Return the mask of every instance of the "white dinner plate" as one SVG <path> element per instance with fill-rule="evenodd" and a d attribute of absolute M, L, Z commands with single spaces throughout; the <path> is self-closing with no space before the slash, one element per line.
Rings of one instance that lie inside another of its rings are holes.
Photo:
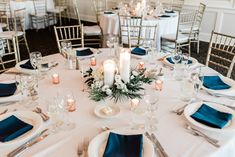
<path fill-rule="evenodd" d="M 176 65 L 171 63 L 166 59 L 172 55 L 169 55 L 165 57 L 164 56 L 163 63 L 169 66 L 174 67 L 172 66 Z M 192 64 L 189 64 L 190 67 L 194 66 L 199 62 L 194 58 L 190 57 L 189 60 L 192 60 Z"/>
<path fill-rule="evenodd" d="M 213 95 L 218 95 L 219 97 L 219 95 L 223 96 L 221 95 L 230 96 L 234 96 L 235 98 L 235 81 L 227 77 L 221 76 L 223 75 L 218 75 L 224 83 L 228 84 L 228 85 L 232 87 L 228 89 L 219 90 L 215 90 L 209 89 L 203 86 L 202 87 L 204 90 Z"/>
<path fill-rule="evenodd" d="M 29 131 L 22 135 L 10 141 L 6 142 L 0 142 L 0 146 L 7 146 L 16 144 L 20 143 L 20 142 L 28 139 L 35 135 L 38 131 L 42 125 L 42 119 L 38 114 L 31 111 L 15 111 L 10 113 L 10 112 L 5 114 L 0 117 L 0 121 L 7 118 L 8 117 L 12 115 L 16 116 L 16 117 L 25 122 L 33 126 L 33 128 Z"/>
<path fill-rule="evenodd" d="M 97 105 L 94 110 L 95 115 L 100 118 L 104 118 L 108 119 L 109 118 L 113 118 L 117 116 L 120 112 L 120 110 L 119 106 L 115 105 L 108 105 L 108 106 L 109 107 L 113 110 L 112 111 L 110 114 L 106 114 L 103 112 L 103 108 L 104 109 L 107 107 L 107 105 Z"/>
<path fill-rule="evenodd" d="M 108 138 L 110 132 L 119 133 L 117 134 L 129 135 L 140 134 L 142 133 L 133 130 L 129 130 L 129 129 L 124 128 L 122 129 L 117 129 L 109 131 L 106 131 L 99 134 L 94 138 L 93 138 L 89 144 L 88 149 L 88 156 L 91 157 L 103 157 L 103 153 L 104 153 Z M 154 148 L 152 143 L 147 137 L 143 136 L 143 157 L 154 157 Z"/>
<path fill-rule="evenodd" d="M 99 50 L 94 48 L 90 48 L 86 47 L 87 48 L 77 48 L 72 50 L 72 55 L 76 56 L 76 51 L 76 50 L 80 50 L 89 49 L 93 52 L 93 54 L 85 56 L 77 56 L 79 59 L 84 59 L 89 58 L 93 56 L 98 53 L 99 53 Z"/>
<path fill-rule="evenodd" d="M 5 103 L 10 102 L 19 101 L 21 98 L 21 94 L 19 90 L 16 90 L 16 91 L 13 95 L 4 97 L 0 97 L 0 106 L 1 104 L 1 103 Z M 5 81 L 0 83 L 11 83 L 16 82 L 12 80 L 10 81 Z"/>
<path fill-rule="evenodd" d="M 15 65 L 15 68 L 21 72 L 23 72 L 29 74 L 36 74 L 36 70 L 23 68 L 20 67 L 21 64 L 25 64 L 28 60 L 29 59 L 25 60 L 24 60 L 20 62 Z"/>
<path fill-rule="evenodd" d="M 228 124 L 223 128 L 222 129 L 216 128 L 211 127 L 196 121 L 190 116 L 193 114 L 198 110 L 203 103 L 204 102 L 196 102 L 198 103 L 193 103 L 188 105 L 184 110 L 184 114 L 186 118 L 189 122 L 195 126 L 205 130 L 217 132 L 223 133 L 230 132 L 234 132 L 235 130 L 235 111 L 227 107 L 220 104 L 206 102 L 203 104 L 205 104 L 219 111 L 232 114 L 233 116 L 232 120 L 228 122 Z"/>

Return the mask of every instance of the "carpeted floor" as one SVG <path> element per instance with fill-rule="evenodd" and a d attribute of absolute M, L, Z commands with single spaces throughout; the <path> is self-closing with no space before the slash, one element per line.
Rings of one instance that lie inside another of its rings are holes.
<path fill-rule="evenodd" d="M 37 33 L 35 30 L 27 30 L 27 38 L 31 53 L 33 51 L 40 51 L 42 54 L 44 56 L 56 53 L 58 53 L 58 50 L 56 41 L 54 33 L 53 27 L 50 27 L 50 29 L 48 28 L 44 29 L 40 29 Z M 208 48 L 208 43 L 206 42 L 200 42 L 200 53 L 198 54 L 197 55 L 195 47 L 196 46 L 192 45 L 192 57 L 194 57 L 201 63 L 205 64 Z M 20 51 L 22 60 L 25 59 L 27 59 L 29 57 L 27 52 L 25 48 L 22 46 L 21 45 Z M 235 81 L 235 67 L 233 70 L 232 77 Z M 77 21 L 70 21 L 69 25 L 77 24 Z M 217 69 L 220 73 L 225 74 L 225 71 L 223 70 Z M 92 23 L 82 22 L 86 25 L 92 25 Z"/>

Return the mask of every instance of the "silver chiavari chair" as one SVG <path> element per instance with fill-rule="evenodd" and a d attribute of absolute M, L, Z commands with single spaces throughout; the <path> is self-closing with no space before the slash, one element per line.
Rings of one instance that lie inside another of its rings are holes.
<path fill-rule="evenodd" d="M 12 17 L 11 12 L 10 6 L 9 3 L 5 2 L 0 2 L 0 27 L 5 30 L 8 30 L 9 29 L 8 25 L 9 27 L 9 20 L 8 22 L 9 18 L 10 18 Z"/>
<path fill-rule="evenodd" d="M 123 43 L 124 46 L 126 46 L 130 47 L 135 45 L 139 45 L 139 40 L 138 40 L 133 43 L 132 44 L 130 38 L 134 37 L 136 38 L 140 38 L 140 37 L 142 22 L 143 17 L 141 16 L 136 16 L 120 15 L 119 13 L 119 19 L 120 37 L 120 42 Z M 130 30 L 128 33 L 128 29 Z"/>
<path fill-rule="evenodd" d="M 98 25 L 93 25 L 91 26 L 83 26 L 84 38 L 85 38 L 84 41 L 85 46 L 96 45 L 98 45 L 100 48 L 102 45 L 103 35 L 101 27 Z M 82 24 L 81 22 L 78 6 L 77 2 L 74 2 L 74 12 L 77 18 L 79 26 L 80 25 Z"/>
<path fill-rule="evenodd" d="M 1 72 L 5 71 L 5 66 L 2 58 L 5 53 L 5 47 L 4 40 L 0 39 L 0 63 L 2 68 L 0 69 L 0 73 Z"/>
<path fill-rule="evenodd" d="M 62 26 L 58 27 L 54 26 L 54 29 L 57 43 L 58 47 L 60 53 L 62 53 L 61 41 L 62 42 L 67 41 L 71 41 L 72 45 L 72 48 L 83 47 L 84 47 L 84 40 L 83 25 L 75 25 L 73 26 Z"/>
<path fill-rule="evenodd" d="M 92 0 L 94 10 L 96 14 L 96 21 L 99 22 L 99 18 L 100 14 L 101 14 L 105 11 L 107 10 L 107 0 Z"/>
<path fill-rule="evenodd" d="M 32 13 L 30 14 L 31 22 L 31 27 L 34 28 L 35 28 L 35 24 L 36 26 L 36 27 L 37 32 L 39 28 L 39 24 L 43 24 L 44 26 L 44 28 L 48 26 L 49 26 L 49 18 L 47 13 L 46 0 L 33 0 L 34 9 L 34 13 Z"/>
<path fill-rule="evenodd" d="M 62 10 L 63 10 L 61 14 L 61 16 L 68 18 L 70 21 L 69 10 L 68 6 L 70 6 L 70 1 L 68 0 L 54 0 L 55 8 L 55 9 Z"/>
<path fill-rule="evenodd" d="M 165 1 L 167 0 L 161 0 L 162 3 L 164 8 L 171 10 L 178 11 L 180 12 L 181 11 L 184 4 L 184 0 L 171 0 Z"/>
<path fill-rule="evenodd" d="M 174 49 L 183 49 L 184 47 L 188 47 L 188 50 L 187 50 L 190 56 L 191 56 L 191 50 L 190 41 L 192 37 L 192 27 L 195 20 L 195 13 L 194 11 L 184 12 L 179 14 L 179 18 L 178 23 L 177 30 L 176 34 L 167 34 L 162 36 L 161 39 L 161 49 L 164 51 L 169 51 L 171 52 L 176 50 Z M 190 29 L 189 34 L 186 34 L 186 35 L 181 32 L 182 29 Z"/>
<path fill-rule="evenodd" d="M 235 37 L 212 31 L 212 33 L 209 46 L 206 62 L 206 65 L 211 67 L 218 71 L 222 71 L 226 70 L 227 74 L 226 75 L 227 77 L 231 77 L 231 74 L 234 67 L 235 61 Z"/>
<path fill-rule="evenodd" d="M 129 47 L 138 46 L 145 47 L 143 48 L 148 48 L 152 46 L 155 46 L 156 40 L 157 29 L 157 25 L 143 25 L 139 26 L 136 26 L 128 27 L 128 33 L 130 41 L 130 43 Z M 135 30 L 141 30 L 140 35 L 138 36 L 136 36 L 136 33 L 132 31 Z M 137 43 L 133 45 L 131 45 L 131 44 L 132 43 Z"/>

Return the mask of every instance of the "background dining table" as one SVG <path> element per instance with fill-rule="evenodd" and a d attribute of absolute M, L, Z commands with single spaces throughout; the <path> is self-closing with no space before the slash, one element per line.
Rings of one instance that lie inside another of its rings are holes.
<path fill-rule="evenodd" d="M 76 99 L 77 110 L 69 113 L 69 117 L 76 125 L 74 129 L 68 130 L 62 130 L 57 133 L 52 133 L 45 139 L 25 151 L 25 152 L 20 155 L 26 157 L 62 156 L 77 157 L 77 150 L 78 144 L 82 142 L 85 137 L 89 138 L 91 140 L 101 132 L 101 127 L 106 126 L 113 128 L 129 127 L 131 118 L 130 103 L 129 101 L 116 103 L 118 104 L 121 110 L 120 114 L 116 117 L 111 119 L 104 119 L 97 117 L 94 113 L 95 107 L 104 102 L 96 102 L 89 99 L 89 95 L 87 92 L 83 92 L 82 89 L 84 84 L 80 70 L 68 70 L 66 63 L 66 59 L 60 54 L 56 54 L 43 57 L 50 61 L 54 61 L 59 63 L 58 66 L 47 72 L 43 79 L 39 80 L 39 99 L 35 100 L 44 111 L 47 111 L 47 105 L 52 102 L 57 93 L 61 92 L 65 94 L 69 91 L 73 92 Z M 165 67 L 163 71 L 165 75 L 163 90 L 159 94 L 159 98 L 157 116 L 158 121 L 157 128 L 155 132 L 161 144 L 169 156 L 170 157 L 209 157 L 235 156 L 235 136 L 234 132 L 228 133 L 213 132 L 202 130 L 202 131 L 210 136 L 219 140 L 220 148 L 217 148 L 210 144 L 202 138 L 189 133 L 185 126 L 187 121 L 183 115 L 179 116 L 171 112 L 174 108 L 179 108 L 187 103 L 180 100 L 180 81 L 176 81 L 173 77 L 171 68 Z M 202 99 L 216 102 L 226 104 L 230 106 L 235 106 L 235 102 L 227 98 L 220 98 L 214 97 L 200 90 L 199 97 Z M 29 139 L 25 139 L 16 144 L 8 146 L 4 146 L 4 143 L 0 143 L 0 156 L 3 157 L 9 152 Z M 8 108 L 9 112 L 15 109 L 20 110 L 32 110 L 33 106 L 27 108 L 15 102 L 14 104 L 5 106 L 0 104 L 0 111 L 2 111 L 6 108 Z M 97 62 L 98 64 L 94 68 L 100 67 L 105 59 L 109 58 L 108 49 L 100 49 L 102 53 L 96 55 Z M 14 80 L 16 76 L 8 74 L 0 74 L 0 82 L 8 80 Z M 57 72 L 60 77 L 60 84 L 52 84 L 51 74 Z M 203 66 L 202 69 L 205 74 L 215 74 L 215 71 L 207 67 Z M 41 126 L 40 130 L 47 128 L 51 125 L 52 121 L 50 119 Z M 141 61 L 132 56 L 132 67 L 135 67 Z M 83 62 L 85 69 L 90 68 L 90 60 L 88 59 Z M 159 53 L 157 58 L 159 58 L 167 54 Z M 156 65 L 161 65 L 162 62 L 156 60 Z M 147 67 L 152 67 L 149 65 L 146 63 Z M 146 88 L 150 88 L 150 86 L 146 86 Z"/>
<path fill-rule="evenodd" d="M 148 15 L 143 18 L 142 24 L 143 26 L 147 25 L 149 26 L 153 26 L 157 25 L 156 42 L 156 47 L 158 52 L 160 52 L 161 48 L 161 37 L 162 35 L 171 34 L 176 34 L 177 30 L 178 18 L 178 14 L 176 13 L 173 14 L 168 17 L 156 17 L 152 15 Z M 105 37 L 109 35 L 119 35 L 119 18 L 117 13 L 115 12 L 112 14 L 101 14 L 99 17 L 99 23 L 103 33 Z"/>

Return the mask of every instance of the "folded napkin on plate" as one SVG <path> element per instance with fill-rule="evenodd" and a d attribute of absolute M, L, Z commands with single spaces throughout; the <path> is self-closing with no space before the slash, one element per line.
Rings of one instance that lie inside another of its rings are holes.
<path fill-rule="evenodd" d="M 160 16 L 157 17 L 167 18 L 171 16 L 168 15 L 162 15 Z"/>
<path fill-rule="evenodd" d="M 115 14 L 113 12 L 109 11 L 104 11 L 104 14 Z"/>
<path fill-rule="evenodd" d="M 122 135 L 110 132 L 105 150 L 103 157 L 142 157 L 143 138 L 143 135 Z"/>
<path fill-rule="evenodd" d="M 76 55 L 79 56 L 86 56 L 94 54 L 93 53 L 89 48 L 88 49 L 78 50 L 76 50 Z"/>
<path fill-rule="evenodd" d="M 146 55 L 147 54 L 146 50 L 143 49 L 139 47 L 134 48 L 131 52 L 132 54 L 139 55 Z"/>
<path fill-rule="evenodd" d="M 33 70 L 34 69 L 29 59 L 26 63 L 20 65 L 21 68 L 28 69 L 32 69 Z"/>
<path fill-rule="evenodd" d="M 215 90 L 219 90 L 228 89 L 232 87 L 222 81 L 220 77 L 218 76 L 204 76 L 203 79 L 203 86 L 209 89 Z"/>
<path fill-rule="evenodd" d="M 176 13 L 172 10 L 165 10 L 165 13 Z"/>
<path fill-rule="evenodd" d="M 15 116 L 13 115 L 1 121 L 0 122 L 0 141 L 2 142 L 6 142 L 14 139 L 22 135 L 27 132 L 33 128 L 33 126 L 22 121 Z"/>
<path fill-rule="evenodd" d="M 17 88 L 16 83 L 11 83 L 7 84 L 3 83 L 0 83 L 0 97 L 3 97 L 10 96 L 14 94 Z"/>
<path fill-rule="evenodd" d="M 229 113 L 227 113 L 221 112 L 205 104 L 202 104 L 200 108 L 192 115 L 191 116 L 193 119 L 208 126 L 216 128 L 222 128 L 232 119 L 233 115 Z"/>
<path fill-rule="evenodd" d="M 175 64 L 171 57 L 167 57 L 166 60 L 172 64 Z M 192 64 L 192 60 L 188 60 L 188 64 Z M 182 61 L 181 59 L 179 63 L 183 62 Z"/>

